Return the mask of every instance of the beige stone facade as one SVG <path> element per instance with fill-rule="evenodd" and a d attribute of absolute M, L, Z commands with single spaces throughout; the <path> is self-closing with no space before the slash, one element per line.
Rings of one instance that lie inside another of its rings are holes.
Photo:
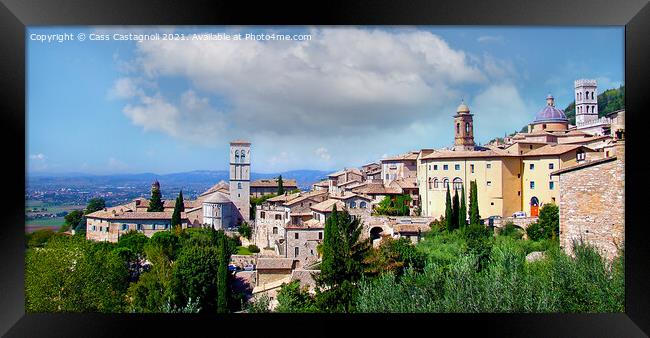
<path fill-rule="evenodd" d="M 624 144 L 619 144 L 617 155 L 589 162 L 560 170 L 554 173 L 559 177 L 560 185 L 559 203 L 560 217 L 560 245 L 567 253 L 572 253 L 572 242 L 582 240 L 594 245 L 601 250 L 606 258 L 611 259 L 618 254 L 618 250 L 624 246 L 625 213 Z"/>

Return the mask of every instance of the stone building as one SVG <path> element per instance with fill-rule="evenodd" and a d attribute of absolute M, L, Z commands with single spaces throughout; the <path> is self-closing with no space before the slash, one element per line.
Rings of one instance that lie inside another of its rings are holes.
<path fill-rule="evenodd" d="M 320 257 L 317 251 L 317 246 L 322 242 L 324 234 L 324 227 L 319 224 L 312 226 L 288 226 L 286 229 L 286 246 L 287 258 L 293 258 L 296 262 L 296 268 L 304 268 L 309 266 L 318 261 Z"/>
<path fill-rule="evenodd" d="M 250 195 L 254 197 L 260 197 L 265 195 L 276 194 L 278 190 L 278 179 L 260 179 L 254 181 L 250 183 Z M 293 191 L 298 189 L 298 187 L 295 179 L 283 179 L 283 187 L 285 191 Z"/>
<path fill-rule="evenodd" d="M 333 173 L 328 175 L 328 191 L 331 193 L 338 193 L 342 191 L 341 185 L 349 184 L 353 182 L 362 182 L 363 178 L 363 174 L 360 169 L 354 168 L 344 168 L 343 170 L 339 171 Z"/>
<path fill-rule="evenodd" d="M 246 141 L 238 140 L 230 143 L 230 199 L 235 206 L 234 218 L 236 223 L 250 220 L 250 163 L 251 159 L 250 148 L 251 143 Z"/>
<path fill-rule="evenodd" d="M 625 185 L 624 142 L 619 142 L 616 146 L 616 156 L 612 156 L 585 162 L 577 165 L 558 170 L 551 174 L 559 178 L 560 186 L 559 202 L 560 236 L 560 246 L 567 252 L 571 254 L 573 241 L 584 241 L 596 246 L 608 259 L 612 259 L 618 254 L 618 250 L 624 247 L 625 219 Z"/>

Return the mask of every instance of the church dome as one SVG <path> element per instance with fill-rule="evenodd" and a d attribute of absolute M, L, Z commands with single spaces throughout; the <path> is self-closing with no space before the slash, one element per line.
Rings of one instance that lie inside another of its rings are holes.
<path fill-rule="evenodd" d="M 553 101 L 553 97 L 549 94 L 547 97 L 547 105 L 537 113 L 535 118 L 534 123 L 545 122 L 568 122 L 568 118 L 566 116 L 563 111 L 555 107 Z"/>
<path fill-rule="evenodd" d="M 469 113 L 470 111 L 467 105 L 463 102 L 461 102 L 457 109 L 457 113 Z"/>

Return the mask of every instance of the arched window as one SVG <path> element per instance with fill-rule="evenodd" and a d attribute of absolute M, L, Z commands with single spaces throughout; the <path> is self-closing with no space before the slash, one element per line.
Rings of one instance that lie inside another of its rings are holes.
<path fill-rule="evenodd" d="M 587 90 L 586 94 L 585 99 L 589 99 L 589 93 Z"/>
<path fill-rule="evenodd" d="M 275 215 L 275 220 L 281 220 L 282 219 L 282 215 L 278 214 Z"/>
<path fill-rule="evenodd" d="M 436 178 L 434 178 L 433 184 L 433 188 L 436 189 L 440 188 L 439 187 L 439 180 Z"/>
<path fill-rule="evenodd" d="M 456 190 L 460 190 L 462 187 L 462 179 L 458 177 L 455 177 L 453 181 L 453 189 Z"/>
<path fill-rule="evenodd" d="M 466 134 L 469 134 L 470 126 L 469 122 L 466 122 L 465 125 Z"/>
<path fill-rule="evenodd" d="M 594 92 L 591 92 L 591 99 L 594 99 Z"/>
<path fill-rule="evenodd" d="M 349 203 L 351 209 L 354 208 L 356 208 L 356 203 L 355 201 L 351 201 L 350 204 Z"/>
<path fill-rule="evenodd" d="M 242 189 L 241 182 L 238 182 L 238 189 Z"/>
<path fill-rule="evenodd" d="M 241 163 L 245 163 L 245 156 L 246 158 L 245 152 L 243 149 L 241 152 L 241 158 L 240 156 Z"/>
<path fill-rule="evenodd" d="M 456 130 L 457 128 L 456 133 L 459 134 L 460 132 L 460 123 L 457 123 L 456 128 L 457 126 Z"/>
<path fill-rule="evenodd" d="M 273 227 L 273 234 L 277 234 L 278 232 L 278 228 L 277 227 Z"/>
<path fill-rule="evenodd" d="M 235 163 L 239 163 L 240 159 L 239 152 L 237 149 L 235 152 Z"/>
<path fill-rule="evenodd" d="M 448 178 L 444 178 L 443 181 L 443 188 L 449 188 L 449 180 Z"/>
<path fill-rule="evenodd" d="M 365 209 L 367 205 L 365 201 L 361 201 L 363 202 L 360 202 L 360 208 L 364 208 Z"/>
<path fill-rule="evenodd" d="M 434 179 L 430 178 L 428 180 L 428 189 L 432 189 L 433 180 Z"/>

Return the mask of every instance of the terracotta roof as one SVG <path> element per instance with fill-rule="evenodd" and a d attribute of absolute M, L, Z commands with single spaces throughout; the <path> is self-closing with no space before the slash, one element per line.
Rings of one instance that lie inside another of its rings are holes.
<path fill-rule="evenodd" d="M 324 228 L 324 224 L 315 219 L 311 219 L 304 222 L 303 223 L 303 227 L 313 228 L 317 229 Z"/>
<path fill-rule="evenodd" d="M 322 190 L 324 191 L 316 191 L 305 193 L 301 193 L 295 198 L 285 201 L 284 204 L 288 206 L 293 205 L 297 203 L 302 202 L 306 200 L 311 199 L 314 197 L 322 195 L 327 194 L 327 191 Z M 318 201 L 314 200 L 312 201 L 316 202 Z"/>
<path fill-rule="evenodd" d="M 277 269 L 282 269 L 280 270 L 288 269 L 292 269 L 295 261 L 291 258 L 258 258 L 256 267 L 258 270 L 263 269 L 270 269 L 268 270 Z"/>
<path fill-rule="evenodd" d="M 172 215 L 173 211 L 159 212 L 133 212 L 115 213 L 108 211 L 100 210 L 87 215 L 85 217 L 93 218 L 123 220 L 171 220 Z M 182 219 L 186 219 L 186 213 L 182 211 L 181 216 Z"/>
<path fill-rule="evenodd" d="M 557 170 L 551 173 L 551 175 L 557 175 L 571 171 L 572 171 L 604 163 L 616 160 L 618 158 L 615 156 L 610 156 L 612 157 L 607 157 L 600 159 L 593 160 L 587 161 L 583 163 Z"/>
<path fill-rule="evenodd" d="M 343 168 L 345 169 L 329 174 L 328 177 L 335 177 L 340 176 L 346 173 L 347 172 L 351 172 L 360 175 L 362 175 L 362 172 L 357 168 Z"/>
<path fill-rule="evenodd" d="M 565 153 L 579 148 L 584 148 L 585 150 L 594 151 L 582 145 L 568 144 L 559 144 L 555 145 L 548 145 L 532 150 L 525 154 L 520 155 L 524 157 L 541 156 L 547 156 L 560 155 Z"/>
<path fill-rule="evenodd" d="M 353 192 L 362 194 L 373 195 L 380 195 L 401 194 L 403 189 L 392 187 L 386 187 L 381 183 L 370 183 L 365 186 L 360 188 L 354 189 Z"/>
<path fill-rule="evenodd" d="M 215 192 L 203 200 L 203 203 L 230 203 L 232 202 L 228 195 L 225 194 L 221 192 Z"/>
<path fill-rule="evenodd" d="M 312 185 L 314 186 L 327 187 L 329 186 L 329 182 L 326 180 L 322 180 L 324 181 L 317 182 Z"/>
<path fill-rule="evenodd" d="M 351 192 L 346 192 L 343 194 L 331 194 L 329 199 L 346 200 L 356 197 L 362 198 L 370 201 L 372 198 L 364 195 Z"/>
<path fill-rule="evenodd" d="M 338 211 L 342 210 L 345 206 L 344 203 L 338 200 L 334 199 L 329 199 L 324 201 L 317 204 L 311 206 L 311 209 L 318 212 L 324 212 L 322 213 L 331 212 L 332 210 L 334 205 L 336 205 Z"/>
<path fill-rule="evenodd" d="M 408 188 L 412 189 L 413 188 L 417 188 L 417 178 L 415 177 L 404 177 L 406 178 L 401 178 L 396 180 L 392 182 L 391 183 L 389 187 L 398 188 L 405 189 L 403 188 Z"/>
<path fill-rule="evenodd" d="M 256 180 L 250 183 L 250 187 L 277 187 L 278 185 L 278 180 L 276 179 L 259 179 L 261 180 Z M 283 177 L 283 187 L 288 188 L 286 187 L 293 188 L 297 188 L 297 184 L 295 179 L 284 179 Z"/>
<path fill-rule="evenodd" d="M 570 144 L 583 143 L 601 140 L 604 139 L 612 138 L 613 137 L 606 135 L 602 135 L 604 136 L 595 136 L 577 140 L 563 142 L 560 144 Z"/>
<path fill-rule="evenodd" d="M 248 145 L 252 144 L 248 141 L 242 139 L 238 139 L 238 140 L 231 141 L 230 144 L 242 144 Z"/>
<path fill-rule="evenodd" d="M 361 183 L 360 181 L 352 180 L 351 180 L 337 185 L 339 186 L 337 187 L 342 187 L 350 185 L 357 183 Z"/>
<path fill-rule="evenodd" d="M 398 224 L 393 227 L 393 228 L 395 232 L 402 233 L 418 233 L 418 231 L 423 232 L 425 232 L 431 230 L 429 226 L 426 224 Z"/>
<path fill-rule="evenodd" d="M 133 200 L 134 206 L 135 206 L 139 208 L 144 208 L 142 207 L 148 208 L 150 202 L 148 199 L 142 198 L 137 198 Z M 174 208 L 176 203 L 175 200 L 163 200 L 163 207 L 166 208 Z M 184 204 L 185 208 L 191 208 L 196 206 L 198 204 L 194 201 L 188 200 L 184 200 Z"/>
<path fill-rule="evenodd" d="M 266 201 L 271 202 L 285 202 L 298 197 L 302 193 L 295 193 L 291 194 L 285 193 L 285 194 L 273 197 L 266 200 Z"/>
<path fill-rule="evenodd" d="M 230 192 L 229 191 L 229 184 L 223 181 L 220 181 L 220 182 L 216 184 L 204 192 L 200 195 L 198 196 L 202 196 L 207 195 L 216 191 Z"/>
<path fill-rule="evenodd" d="M 411 151 L 406 153 L 394 156 L 381 159 L 382 162 L 389 161 L 412 161 L 417 160 L 418 155 L 420 151 Z"/>
<path fill-rule="evenodd" d="M 303 222 L 303 225 L 289 225 L 285 227 L 285 229 L 290 230 L 320 230 L 324 229 L 324 225 L 318 221 L 314 222 L 310 222 L 310 221 L 314 221 L 313 219 L 308 221 Z"/>
<path fill-rule="evenodd" d="M 488 149 L 486 150 L 474 150 L 464 151 L 466 150 L 453 151 L 449 150 L 435 151 L 428 155 L 421 158 L 424 160 L 428 159 L 445 158 L 458 158 L 497 157 L 508 157 L 517 156 L 508 153 L 504 151 L 495 149 Z"/>
<path fill-rule="evenodd" d="M 347 189 L 353 189 L 362 187 L 370 183 L 366 181 L 367 182 L 353 182 L 355 183 L 348 186 L 347 185 Z"/>

